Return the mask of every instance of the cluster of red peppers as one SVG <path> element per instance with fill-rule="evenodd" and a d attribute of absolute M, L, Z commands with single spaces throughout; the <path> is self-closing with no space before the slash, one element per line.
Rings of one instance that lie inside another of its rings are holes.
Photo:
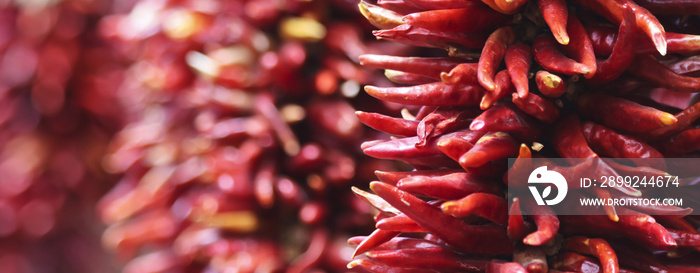
<path fill-rule="evenodd" d="M 364 231 L 372 219 L 364 217 L 371 208 L 355 198 L 348 187 L 364 184 L 377 168 L 389 169 L 391 164 L 380 160 L 360 160 L 360 143 L 373 138 L 376 133 L 366 130 L 355 116 L 355 105 L 370 100 L 369 96 L 361 92 L 361 86 L 382 79 L 364 71 L 356 60 L 360 54 L 371 52 L 395 54 L 404 47 L 378 47 L 379 43 L 364 43 L 362 33 L 369 27 L 352 23 L 363 18 L 353 9 L 341 10 L 342 2 L 320 2 L 251 0 L 247 1 L 177 1 L 143 0 L 100 20 L 98 33 L 106 42 L 101 55 L 110 57 L 94 69 L 94 95 L 89 100 L 100 103 L 92 110 L 119 123 L 119 127 L 108 148 L 102 164 L 107 171 L 120 176 L 119 182 L 98 202 L 97 213 L 108 226 L 102 238 L 103 245 L 125 262 L 123 272 L 336 272 L 345 270 L 352 250 L 345 242 L 350 236 Z M 374 109 L 385 109 L 380 103 L 374 103 Z"/>
<path fill-rule="evenodd" d="M 363 124 L 393 136 L 363 143 L 362 150 L 371 157 L 403 161 L 411 167 L 404 171 L 376 171 L 377 181 L 369 183 L 373 194 L 354 187 L 355 194 L 376 209 L 376 229 L 370 235 L 351 238 L 355 258 L 347 267 L 381 272 L 699 272 L 700 219 L 685 208 L 637 206 L 626 207 L 600 206 L 601 215 L 556 215 L 551 208 L 516 198 L 509 206 L 506 188 L 526 189 L 527 181 L 508 180 L 508 174 L 532 172 L 532 158 L 665 158 L 698 157 L 700 149 L 700 104 L 697 100 L 700 89 L 697 55 L 700 51 L 700 30 L 697 25 L 700 2 L 691 1 L 573 0 L 380 0 L 358 4 L 362 14 L 378 29 L 372 32 L 377 38 L 415 46 L 412 56 L 360 55 L 362 65 L 384 69 L 386 77 L 396 84 L 389 87 L 365 86 L 366 93 L 385 102 L 406 106 L 399 118 L 387 113 L 356 112 Z M 585 163 L 552 167 L 571 181 L 580 173 L 608 174 L 661 175 L 666 172 L 665 165 L 630 167 L 604 161 L 595 168 Z M 641 196 L 640 189 L 625 187 L 591 189 L 591 194 L 600 198 Z M 506 158 L 518 158 L 509 169 Z M 569 188 L 579 187 L 570 181 Z M 524 216 L 521 211 L 533 212 Z"/>

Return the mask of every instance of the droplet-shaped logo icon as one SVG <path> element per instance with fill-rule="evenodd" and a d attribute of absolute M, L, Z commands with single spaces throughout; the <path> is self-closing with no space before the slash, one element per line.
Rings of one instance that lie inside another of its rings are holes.
<path fill-rule="evenodd" d="M 540 194 L 535 186 L 529 186 L 529 188 L 538 205 L 555 205 L 560 203 L 566 196 L 568 189 L 568 185 L 566 179 L 559 173 L 555 171 L 548 171 L 545 165 L 534 170 L 530 175 L 528 181 L 529 184 L 553 184 L 553 186 L 557 188 L 557 195 L 551 199 L 547 199 L 552 192 L 552 185 L 546 187 L 541 194 Z"/>

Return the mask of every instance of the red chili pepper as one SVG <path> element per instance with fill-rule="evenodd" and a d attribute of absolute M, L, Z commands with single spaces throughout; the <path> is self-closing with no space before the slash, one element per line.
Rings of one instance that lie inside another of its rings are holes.
<path fill-rule="evenodd" d="M 513 14 L 518 11 L 515 11 L 507 12 L 499 7 L 495 2 L 495 0 L 480 0 L 494 10 L 504 14 Z"/>
<path fill-rule="evenodd" d="M 634 75 L 651 82 L 659 86 L 665 87 L 672 90 L 680 92 L 688 92 L 692 93 L 700 91 L 700 78 L 686 76 L 677 74 L 662 64 L 651 55 L 637 55 L 627 71 Z"/>
<path fill-rule="evenodd" d="M 465 61 L 457 58 L 451 58 L 435 57 L 431 58 L 423 57 L 400 57 L 383 55 L 365 54 L 359 57 L 361 65 L 405 72 L 420 75 L 437 80 L 440 80 L 441 73 L 446 72 L 463 63 Z"/>
<path fill-rule="evenodd" d="M 384 218 L 377 221 L 375 225 L 377 229 L 392 231 L 396 231 L 404 233 L 419 232 L 427 232 L 419 226 L 410 218 L 403 214 L 398 215 Z"/>
<path fill-rule="evenodd" d="M 518 263 L 514 262 L 507 262 L 495 260 L 491 262 L 487 265 L 486 272 L 489 273 L 526 273 L 528 272 L 523 266 Z"/>
<path fill-rule="evenodd" d="M 569 44 L 563 46 L 564 52 L 573 59 L 586 66 L 589 73 L 583 73 L 585 78 L 590 79 L 595 75 L 597 68 L 597 62 L 591 41 L 584 27 L 575 15 L 571 14 L 568 16 L 567 27 L 567 32 L 570 38 Z"/>
<path fill-rule="evenodd" d="M 631 101 L 602 94 L 589 92 L 582 95 L 578 100 L 578 109 L 580 113 L 592 117 L 592 119 L 614 129 L 630 132 L 642 132 L 672 125 L 677 122 L 676 117 L 669 113 L 664 112 L 651 107 L 644 106 Z"/>
<path fill-rule="evenodd" d="M 601 155 L 614 158 L 663 158 L 662 154 L 651 146 L 632 137 L 620 134 L 603 126 L 590 122 L 583 123 L 583 133 L 591 148 L 596 151 Z M 656 166 L 662 169 L 665 169 L 665 165 L 663 166 Z"/>
<path fill-rule="evenodd" d="M 700 102 L 693 105 L 674 115 L 677 120 L 677 122 L 669 126 L 664 127 L 654 130 L 646 132 L 640 132 L 639 137 L 644 139 L 651 140 L 656 140 L 666 138 L 678 133 L 700 118 Z"/>
<path fill-rule="evenodd" d="M 507 237 L 504 229 L 491 226 L 469 226 L 454 217 L 444 214 L 440 209 L 421 200 L 416 197 L 388 184 L 380 182 L 372 182 L 369 187 L 381 197 L 415 221 L 419 225 L 437 237 L 443 240 L 448 244 L 462 251 L 469 253 L 496 254 L 510 254 L 513 250 L 513 245 Z"/>
<path fill-rule="evenodd" d="M 442 72 L 440 76 L 441 81 L 445 84 L 451 85 L 460 84 L 471 84 L 478 83 L 477 74 L 477 63 L 461 63 L 450 70 L 448 73 Z"/>
<path fill-rule="evenodd" d="M 612 53 L 618 33 L 614 27 L 593 25 L 591 26 L 585 26 L 590 37 L 596 54 L 600 56 L 607 56 Z M 666 32 L 667 50 L 668 53 L 694 54 L 700 50 L 700 35 L 689 34 L 670 32 Z M 637 54 L 657 54 L 656 49 L 651 41 L 637 34 L 634 39 L 635 43 L 634 52 Z"/>
<path fill-rule="evenodd" d="M 616 243 L 611 241 L 610 244 L 616 253 L 617 255 L 620 266 L 623 267 L 642 272 L 661 272 L 665 273 L 672 272 L 666 266 L 662 264 L 646 249 L 632 245 L 621 243 Z"/>
<path fill-rule="evenodd" d="M 519 43 L 509 47 L 505 54 L 505 62 L 508 73 L 519 96 L 525 98 L 529 92 L 529 81 L 528 76 L 531 64 L 532 64 L 532 55 L 530 47 L 527 44 Z"/>
<path fill-rule="evenodd" d="M 387 70 L 383 73 L 386 78 L 394 83 L 402 85 L 414 85 L 425 84 L 435 82 L 435 80 L 422 75 L 405 72 L 393 70 Z"/>
<path fill-rule="evenodd" d="M 445 202 L 441 206 L 442 211 L 447 214 L 457 217 L 464 217 L 474 215 L 481 217 L 503 226 L 507 226 L 508 219 L 507 212 L 507 203 L 502 197 L 487 193 L 472 193 L 458 200 Z"/>
<path fill-rule="evenodd" d="M 563 252 L 553 257 L 551 263 L 551 267 L 555 269 L 570 272 L 595 273 L 602 273 L 603 271 L 601 265 L 591 258 L 572 252 Z"/>
<path fill-rule="evenodd" d="M 571 115 L 564 118 L 559 121 L 556 126 L 554 135 L 552 139 L 552 144 L 559 155 L 565 158 L 578 158 L 599 159 L 598 155 L 589 147 L 584 135 L 579 121 L 576 116 Z M 566 167 L 559 169 L 562 171 L 567 170 L 565 176 L 573 175 L 573 179 L 579 174 L 589 172 L 593 172 L 599 176 L 603 176 L 618 175 L 615 171 L 603 161 L 599 160 L 590 160 L 583 163 L 577 162 L 570 162 L 573 164 L 579 164 L 568 168 Z M 614 188 L 628 195 L 637 196 L 641 195 L 640 191 L 628 185 Z M 570 183 L 569 186 L 577 187 L 574 183 Z"/>
<path fill-rule="evenodd" d="M 471 7 L 475 5 L 483 5 L 477 0 L 405 0 L 406 2 L 411 4 L 424 10 L 450 9 L 464 8 Z"/>
<path fill-rule="evenodd" d="M 395 250 L 381 250 L 371 251 L 365 255 L 370 259 L 393 267 L 416 268 L 422 268 L 435 270 L 439 272 L 462 272 L 466 271 L 470 272 L 485 271 L 489 261 L 471 258 L 443 247 L 434 247 L 432 248 L 406 248 Z"/>
<path fill-rule="evenodd" d="M 512 27 L 502 27 L 493 32 L 487 39 L 478 62 L 477 76 L 478 80 L 482 87 L 489 91 L 495 91 L 494 77 L 499 66 L 505 55 L 506 49 L 514 42 L 515 36 Z"/>
<path fill-rule="evenodd" d="M 474 119 L 470 126 L 470 130 L 483 132 L 498 131 L 508 132 L 519 140 L 528 143 L 537 140 L 541 133 L 541 125 L 534 119 L 530 116 L 524 113 L 512 104 L 498 104 L 493 106 Z"/>
<path fill-rule="evenodd" d="M 363 16 L 373 25 L 378 28 L 383 29 L 388 29 L 393 28 L 399 25 L 403 24 L 402 15 L 396 12 L 377 5 L 372 4 L 362 0 L 358 5 L 360 11 Z"/>
<path fill-rule="evenodd" d="M 533 202 L 533 200 L 524 200 L 523 205 L 525 210 L 529 216 L 535 223 L 537 230 L 529 234 L 523 239 L 523 243 L 527 245 L 538 246 L 544 245 L 552 241 L 558 232 L 560 224 L 559 220 L 550 206 L 540 206 Z"/>
<path fill-rule="evenodd" d="M 371 33 L 378 38 L 390 40 L 404 44 L 422 47 L 432 47 L 446 49 L 452 46 L 461 46 L 474 49 L 482 48 L 487 38 L 485 34 L 480 32 L 468 32 L 458 33 L 438 32 L 412 26 L 407 24 L 403 24 L 391 29 L 383 30 L 376 30 Z"/>
<path fill-rule="evenodd" d="M 347 264 L 347 268 L 352 269 L 358 266 L 370 272 L 385 273 L 439 273 L 439 271 L 431 269 L 414 268 L 394 267 L 388 266 L 382 263 L 374 261 L 367 259 L 356 259 Z"/>
<path fill-rule="evenodd" d="M 461 129 L 466 129 L 468 126 L 468 121 L 478 115 L 478 109 L 439 107 L 422 119 L 417 126 L 417 134 L 419 141 L 415 145 L 419 148 L 426 145 L 427 141 L 428 141 L 446 133 Z"/>
<path fill-rule="evenodd" d="M 468 151 L 459 158 L 459 164 L 464 168 L 475 167 L 479 167 L 490 161 L 514 156 L 518 153 L 519 143 L 514 138 L 507 134 L 502 132 L 497 132 L 491 133 L 485 135 L 477 141 L 473 148 Z"/>
<path fill-rule="evenodd" d="M 486 92 L 483 96 L 479 107 L 483 110 L 490 108 L 494 104 L 505 97 L 509 94 L 514 93 L 515 89 L 510 77 L 506 70 L 502 70 L 497 73 L 495 77 L 495 82 L 496 88 L 494 92 Z"/>
<path fill-rule="evenodd" d="M 652 249 L 663 250 L 668 250 L 675 249 L 677 244 L 670 233 L 664 227 L 657 223 L 653 217 L 640 213 L 634 213 L 623 207 L 617 207 L 618 215 L 620 219 L 618 222 L 614 222 L 604 215 L 570 216 L 559 216 L 562 221 L 562 229 L 565 234 L 583 234 L 608 238 L 626 237 L 642 245 Z"/>
<path fill-rule="evenodd" d="M 527 184 L 525 180 L 521 179 L 518 179 L 511 181 L 508 178 L 509 176 L 514 177 L 528 177 L 533 170 L 532 161 L 532 152 L 526 144 L 521 144 L 519 150 L 518 156 L 515 161 L 506 174 L 503 179 L 506 184 L 511 188 L 520 189 L 525 189 Z"/>
<path fill-rule="evenodd" d="M 381 6 L 381 7 L 401 13 L 406 14 L 413 12 L 422 11 L 422 9 L 417 7 L 413 5 L 407 0 L 377 0 L 377 5 Z"/>
<path fill-rule="evenodd" d="M 671 137 L 667 140 L 661 141 L 654 144 L 664 155 L 676 155 L 695 151 L 700 150 L 700 129 L 689 129 L 681 132 Z"/>
<path fill-rule="evenodd" d="M 661 14 L 684 15 L 695 15 L 700 13 L 700 3 L 695 1 L 681 0 L 635 0 L 635 4 L 636 3 L 643 7 L 647 9 L 651 12 L 655 14 Z"/>
<path fill-rule="evenodd" d="M 526 0 L 494 0 L 495 4 L 500 8 L 503 13 L 509 14 L 516 13 L 522 5 L 523 5 L 528 1 Z"/>
<path fill-rule="evenodd" d="M 442 138 L 438 143 L 438 148 L 446 155 L 455 161 L 459 161 L 459 158 L 474 147 L 474 144 L 466 140 L 458 138 Z"/>
<path fill-rule="evenodd" d="M 376 113 L 371 113 L 359 111 L 356 111 L 355 114 L 362 123 L 374 129 L 394 135 L 411 137 L 409 136 L 416 136 L 416 132 L 419 122 L 419 121 L 392 117 Z"/>
<path fill-rule="evenodd" d="M 480 103 L 481 97 L 485 91 L 482 87 L 476 84 L 470 85 L 447 85 L 441 82 L 427 84 L 407 87 L 385 87 L 365 86 L 365 91 L 370 95 L 381 100 L 409 105 L 423 105 L 452 106 L 477 105 Z"/>
<path fill-rule="evenodd" d="M 569 44 L 570 39 L 567 33 L 568 10 L 567 5 L 565 0 L 537 0 L 537 3 L 543 18 L 549 27 L 556 40 L 563 45 Z"/>
<path fill-rule="evenodd" d="M 522 245 L 517 245 L 513 257 L 513 261 L 519 263 L 526 269 L 528 273 L 544 273 L 548 272 L 547 258 L 543 249 L 544 248 Z"/>
<path fill-rule="evenodd" d="M 395 185 L 402 179 L 414 176 L 429 177 L 434 177 L 454 175 L 461 173 L 465 173 L 460 169 L 430 169 L 428 170 L 417 170 L 405 172 L 376 171 L 375 170 L 375 174 L 380 181 L 390 184 Z"/>
<path fill-rule="evenodd" d="M 492 29 L 506 22 L 510 17 L 494 11 L 485 5 L 479 3 L 475 3 L 468 7 L 456 9 L 440 9 L 408 14 L 402 18 L 405 23 L 413 26 L 439 32 L 461 33 L 464 32 L 475 32 Z"/>
<path fill-rule="evenodd" d="M 617 256 L 611 246 L 603 239 L 594 239 L 577 236 L 566 239 L 565 249 L 586 255 L 596 256 L 603 266 L 603 273 L 615 273 L 619 272 L 619 266 Z"/>
<path fill-rule="evenodd" d="M 625 8 L 625 18 L 620 25 L 618 32 L 618 38 L 608 59 L 597 62 L 597 70 L 595 76 L 589 79 L 589 82 L 596 84 L 600 84 L 608 82 L 619 77 L 631 64 L 634 58 L 635 39 L 637 31 L 637 26 L 633 11 L 629 8 Z"/>
<path fill-rule="evenodd" d="M 563 51 L 559 48 L 559 44 L 552 37 L 537 37 L 533 44 L 533 49 L 535 60 L 545 69 L 551 72 L 569 75 L 587 74 L 594 73 L 590 68 L 590 67 L 564 55 Z"/>
<path fill-rule="evenodd" d="M 352 187 L 351 189 L 356 196 L 379 211 L 379 212 L 384 214 L 388 216 L 394 216 L 400 214 L 401 212 L 376 195 L 362 190 L 356 187 Z"/>
<path fill-rule="evenodd" d="M 663 27 L 656 17 L 647 10 L 637 5 L 633 1 L 623 0 L 617 0 L 613 1 L 603 0 L 595 0 L 591 1 L 585 0 L 575 0 L 574 2 L 595 12 L 605 17 L 614 23 L 618 24 L 624 20 L 624 11 L 628 5 L 634 12 L 638 26 L 653 42 L 658 52 L 662 55 L 666 55 L 667 49 L 667 44 L 665 36 L 665 31 Z"/>
<path fill-rule="evenodd" d="M 495 182 L 488 179 L 482 178 L 462 171 L 438 176 L 414 175 L 399 180 L 396 186 L 400 189 L 413 194 L 432 197 L 442 200 L 451 200 L 458 199 L 473 193 L 485 193 L 496 194 L 501 191 Z"/>
<path fill-rule="evenodd" d="M 507 234 L 510 239 L 516 241 L 520 241 L 531 232 L 527 227 L 520 208 L 520 202 L 518 198 L 514 198 L 512 203 L 509 209 L 507 230 Z"/>
<path fill-rule="evenodd" d="M 513 103 L 524 112 L 546 123 L 554 123 L 558 119 L 559 115 L 559 109 L 554 103 L 535 94 L 530 94 L 524 98 L 518 96 L 518 94 L 513 94 L 512 99 Z"/>
<path fill-rule="evenodd" d="M 274 193 L 274 182 L 277 171 L 274 162 L 271 158 L 267 158 L 267 160 L 263 160 L 261 165 L 255 176 L 253 183 L 254 187 L 254 194 L 260 205 L 265 208 L 270 208 L 274 203 L 275 198 Z"/>
<path fill-rule="evenodd" d="M 536 73 L 535 80 L 538 89 L 544 96 L 552 98 L 557 98 L 563 95 L 567 90 L 567 86 L 565 82 L 557 75 L 547 72 L 549 71 L 541 70 Z"/>
<path fill-rule="evenodd" d="M 349 243 L 352 245 L 351 241 L 354 239 L 362 239 L 357 245 L 355 250 L 352 255 L 352 258 L 359 255 L 376 248 L 381 245 L 389 241 L 394 238 L 400 234 L 400 232 L 392 231 L 388 231 L 379 229 L 375 229 L 369 236 L 363 238 L 359 237 L 354 237 L 349 240 Z"/>

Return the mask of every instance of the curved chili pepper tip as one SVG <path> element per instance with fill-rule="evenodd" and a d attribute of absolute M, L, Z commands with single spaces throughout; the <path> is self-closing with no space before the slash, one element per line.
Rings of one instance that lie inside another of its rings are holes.
<path fill-rule="evenodd" d="M 665 112 L 661 114 L 661 115 L 659 118 L 662 123 L 666 126 L 669 126 L 674 124 L 678 121 L 676 117 L 669 113 Z"/>

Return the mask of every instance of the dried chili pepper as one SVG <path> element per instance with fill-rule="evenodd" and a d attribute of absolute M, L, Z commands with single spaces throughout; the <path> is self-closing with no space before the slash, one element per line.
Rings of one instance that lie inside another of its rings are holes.
<path fill-rule="evenodd" d="M 558 43 L 552 38 L 544 36 L 535 39 L 533 46 L 534 57 L 538 64 L 547 70 L 554 73 L 559 73 L 567 75 L 589 74 L 593 72 L 590 67 L 566 56 L 564 54 L 559 47 Z"/>
<path fill-rule="evenodd" d="M 541 70 L 536 73 L 535 80 L 538 89 L 544 96 L 552 98 L 556 98 L 562 96 L 567 90 L 567 86 L 563 79 L 557 75 L 548 72 L 544 70 Z"/>
<path fill-rule="evenodd" d="M 555 38 L 560 44 L 565 45 L 569 44 L 570 39 L 567 33 L 568 9 L 565 0 L 537 0 L 538 6 L 543 17 L 553 34 Z"/>
<path fill-rule="evenodd" d="M 486 41 L 485 45 L 483 46 L 482 53 L 479 59 L 477 73 L 477 77 L 480 85 L 489 91 L 495 91 L 496 87 L 494 81 L 494 77 L 496 73 L 496 70 L 505 56 L 507 48 L 514 42 L 514 33 L 511 27 L 504 27 L 498 29 L 491 34 Z"/>
<path fill-rule="evenodd" d="M 669 113 L 664 112 L 651 107 L 644 106 L 624 99 L 609 96 L 597 93 L 587 93 L 578 99 L 578 109 L 582 114 L 590 116 L 595 120 L 600 122 L 612 128 L 630 132 L 638 132 L 655 129 L 672 125 L 677 122 L 676 117 Z M 626 117 L 623 123 L 620 117 Z"/>
<path fill-rule="evenodd" d="M 492 194 L 484 193 L 472 193 L 458 200 L 445 202 L 441 206 L 442 211 L 450 215 L 457 217 L 463 217 L 471 215 L 475 215 L 489 220 L 501 225 L 506 226 L 508 221 L 507 216 L 507 202 L 502 198 Z"/>
<path fill-rule="evenodd" d="M 523 43 L 519 43 L 509 47 L 506 51 L 505 56 L 505 62 L 508 73 L 519 96 L 523 98 L 527 97 L 529 92 L 528 75 L 532 61 L 532 55 L 530 47 Z"/>
<path fill-rule="evenodd" d="M 672 90 L 680 92 L 698 92 L 700 89 L 700 78 L 679 75 L 666 67 L 655 59 L 652 55 L 637 55 L 628 69 L 630 73 L 660 86 L 666 87 Z"/>
<path fill-rule="evenodd" d="M 509 17 L 492 10 L 484 5 L 478 3 L 474 3 L 468 7 L 456 9 L 440 9 L 408 14 L 401 19 L 406 23 L 413 26 L 439 32 L 451 32 L 455 33 L 466 32 L 476 32 L 494 28 L 504 23 Z"/>

